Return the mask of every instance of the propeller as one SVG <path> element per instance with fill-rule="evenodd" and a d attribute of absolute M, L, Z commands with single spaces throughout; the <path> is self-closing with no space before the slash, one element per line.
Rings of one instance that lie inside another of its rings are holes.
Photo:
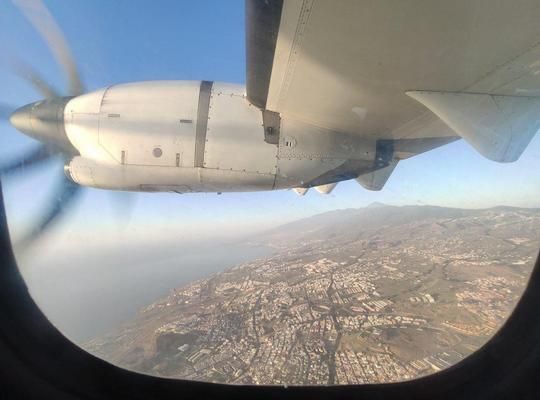
<path fill-rule="evenodd" d="M 37 71 L 36 71 L 29 65 L 23 61 L 11 55 L 11 59 L 9 62 L 9 66 L 10 70 L 14 72 L 18 76 L 22 79 L 27 81 L 45 98 L 51 98 L 60 97 L 57 91 L 44 80 Z"/>
<path fill-rule="evenodd" d="M 69 85 L 69 95 L 76 96 L 84 93 L 85 89 L 83 85 L 77 68 L 66 40 L 61 30 L 50 12 L 41 0 L 14 0 L 14 3 L 42 37 L 50 49 L 57 62 L 63 69 L 68 79 Z"/>
<path fill-rule="evenodd" d="M 110 191 L 109 202 L 110 207 L 112 212 L 114 216 L 118 221 L 122 221 L 128 224 L 131 219 L 132 213 L 135 203 L 136 198 L 131 192 L 123 191 Z"/>
<path fill-rule="evenodd" d="M 16 108 L 7 104 L 1 103 L 0 104 L 0 120 L 8 121 L 9 117 L 15 109 Z"/>
<path fill-rule="evenodd" d="M 82 187 L 68 179 L 62 178 L 59 183 L 55 191 L 57 194 L 51 203 L 51 206 L 46 210 L 41 215 L 34 224 L 32 229 L 17 241 L 16 245 L 22 248 L 27 248 L 32 244 L 62 216 L 72 207 L 76 199 L 82 194 Z"/>
<path fill-rule="evenodd" d="M 50 12 L 41 0 L 12 0 L 17 7 L 43 39 L 66 76 L 68 85 L 68 96 L 63 96 L 42 78 L 36 70 L 16 57 L 11 57 L 10 68 L 16 75 L 28 82 L 43 96 L 43 100 L 16 109 L 6 104 L 0 104 L 0 120 L 8 120 L 19 131 L 40 141 L 40 145 L 28 151 L 23 156 L 0 165 L 0 177 L 9 176 L 39 165 L 53 157 L 60 156 L 66 161 L 79 154 L 67 137 L 63 125 L 63 110 L 68 101 L 73 97 L 84 93 L 85 88 L 64 35 Z M 73 205 L 80 196 L 83 188 L 69 179 L 62 170 L 60 179 L 49 205 L 36 220 L 31 230 L 24 235 L 16 244 L 25 248 L 29 246 L 54 225 Z M 130 201 L 124 201 L 122 214 L 129 217 Z M 114 206 L 118 210 L 120 206 Z"/>
<path fill-rule="evenodd" d="M 39 146 L 29 151 L 23 156 L 11 161 L 5 163 L 0 165 L 0 174 L 3 176 L 18 172 L 21 172 L 27 169 L 27 168 L 36 166 L 40 164 L 44 161 L 48 159 L 53 155 L 59 153 L 59 151 L 52 147 L 44 145 L 39 145 Z"/>

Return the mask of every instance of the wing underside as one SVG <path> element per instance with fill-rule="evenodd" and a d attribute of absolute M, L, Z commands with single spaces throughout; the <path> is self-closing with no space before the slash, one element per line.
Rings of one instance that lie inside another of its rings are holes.
<path fill-rule="evenodd" d="M 533 0 L 519 0 L 512 2 L 495 2 L 488 0 L 429 1 L 413 0 L 396 2 L 391 0 L 366 1 L 348 0 L 338 1 L 305 0 L 301 1 L 248 1 L 248 98 L 260 107 L 299 119 L 317 126 L 379 140 L 442 138 L 441 145 L 461 136 L 486 158 L 502 162 L 517 160 L 539 127 L 540 90 L 540 2 Z M 259 17 L 266 10 L 265 18 Z"/>

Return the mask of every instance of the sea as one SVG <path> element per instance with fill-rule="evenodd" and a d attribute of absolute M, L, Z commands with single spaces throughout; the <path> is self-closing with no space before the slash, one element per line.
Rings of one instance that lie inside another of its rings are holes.
<path fill-rule="evenodd" d="M 105 251 L 95 250 L 67 255 L 60 254 L 43 260 L 38 257 L 23 260 L 20 269 L 33 298 L 50 321 L 69 339 L 76 343 L 81 344 L 119 328 L 124 323 L 135 317 L 139 310 L 167 295 L 171 289 L 180 287 L 196 280 L 201 279 L 234 266 L 271 255 L 274 250 L 266 246 L 242 243 L 210 243 L 193 245 L 124 247 L 115 251 Z"/>

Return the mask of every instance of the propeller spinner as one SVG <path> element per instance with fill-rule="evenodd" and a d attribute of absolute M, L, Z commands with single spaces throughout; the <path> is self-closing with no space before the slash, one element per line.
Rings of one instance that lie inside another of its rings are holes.
<path fill-rule="evenodd" d="M 67 161 L 79 152 L 70 142 L 64 128 L 64 110 L 66 105 L 73 97 L 84 93 L 85 89 L 66 40 L 52 15 L 41 0 L 13 0 L 13 2 L 41 36 L 49 48 L 53 56 L 64 72 L 68 82 L 68 90 L 69 96 L 62 96 L 53 88 L 31 67 L 20 60 L 14 58 L 10 60 L 14 73 L 26 80 L 43 96 L 44 100 L 38 101 L 19 108 L 10 114 L 13 108 L 0 103 L 0 119 L 9 119 L 12 126 L 22 133 L 41 142 L 41 145 L 15 160 L 0 164 L 0 175 L 5 176 L 38 165 L 54 156 L 60 155 Z M 58 183 L 55 196 L 34 224 L 33 229 L 17 242 L 24 247 L 30 245 L 55 223 L 75 202 L 82 192 L 83 188 L 70 180 L 63 171 L 59 174 L 61 179 Z"/>
<path fill-rule="evenodd" d="M 60 147 L 63 151 L 72 155 L 77 154 L 77 151 L 70 142 L 66 134 L 64 127 L 64 109 L 66 104 L 73 97 L 58 97 L 35 102 L 19 108 L 12 113 L 9 119 L 12 126 L 22 133 L 43 143 Z"/>

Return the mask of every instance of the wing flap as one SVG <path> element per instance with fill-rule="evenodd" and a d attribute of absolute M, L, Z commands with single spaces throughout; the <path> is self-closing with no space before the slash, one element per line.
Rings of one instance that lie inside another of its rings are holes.
<path fill-rule="evenodd" d="M 408 90 L 421 90 L 499 94 L 540 93 L 538 47 L 540 8 L 536 0 L 518 0 L 485 7 L 485 0 L 474 0 L 455 2 L 428 2 L 417 0 L 402 2 L 387 0 L 368 2 L 345 0 L 339 2 L 304 0 L 286 2 L 274 0 L 259 1 L 248 0 L 246 4 L 247 30 L 247 83 L 248 99 L 260 107 L 328 129 L 368 137 L 391 139 L 418 137 L 453 136 L 446 124 L 419 118 L 426 110 L 404 93 Z M 402 127 L 413 121 L 428 123 L 427 127 L 418 123 L 415 129 L 402 136 Z"/>
<path fill-rule="evenodd" d="M 246 56 L 247 66 L 246 87 L 248 100 L 253 104 L 262 109 L 266 108 L 266 104 L 277 38 L 280 24 L 281 12 L 283 5 L 283 0 L 262 1 L 254 0 L 247 0 L 245 4 L 246 22 Z"/>
<path fill-rule="evenodd" d="M 308 192 L 309 188 L 304 188 L 298 187 L 300 188 L 293 188 L 293 190 L 297 195 L 302 196 L 303 196 Z"/>
<path fill-rule="evenodd" d="M 399 161 L 394 159 L 385 167 L 366 174 L 361 175 L 355 180 L 366 189 L 374 191 L 378 191 L 382 189 L 386 183 Z"/>
<path fill-rule="evenodd" d="M 330 194 L 333 190 L 336 187 L 337 183 L 331 183 L 327 184 L 321 185 L 315 187 L 315 190 L 320 193 L 323 194 Z"/>
<path fill-rule="evenodd" d="M 540 128 L 540 98 L 530 97 L 491 95 L 487 94 L 431 92 L 427 91 L 412 91 L 407 94 L 428 108 L 480 153 L 489 159 L 500 162 L 512 162 L 518 159 L 535 134 Z"/>

